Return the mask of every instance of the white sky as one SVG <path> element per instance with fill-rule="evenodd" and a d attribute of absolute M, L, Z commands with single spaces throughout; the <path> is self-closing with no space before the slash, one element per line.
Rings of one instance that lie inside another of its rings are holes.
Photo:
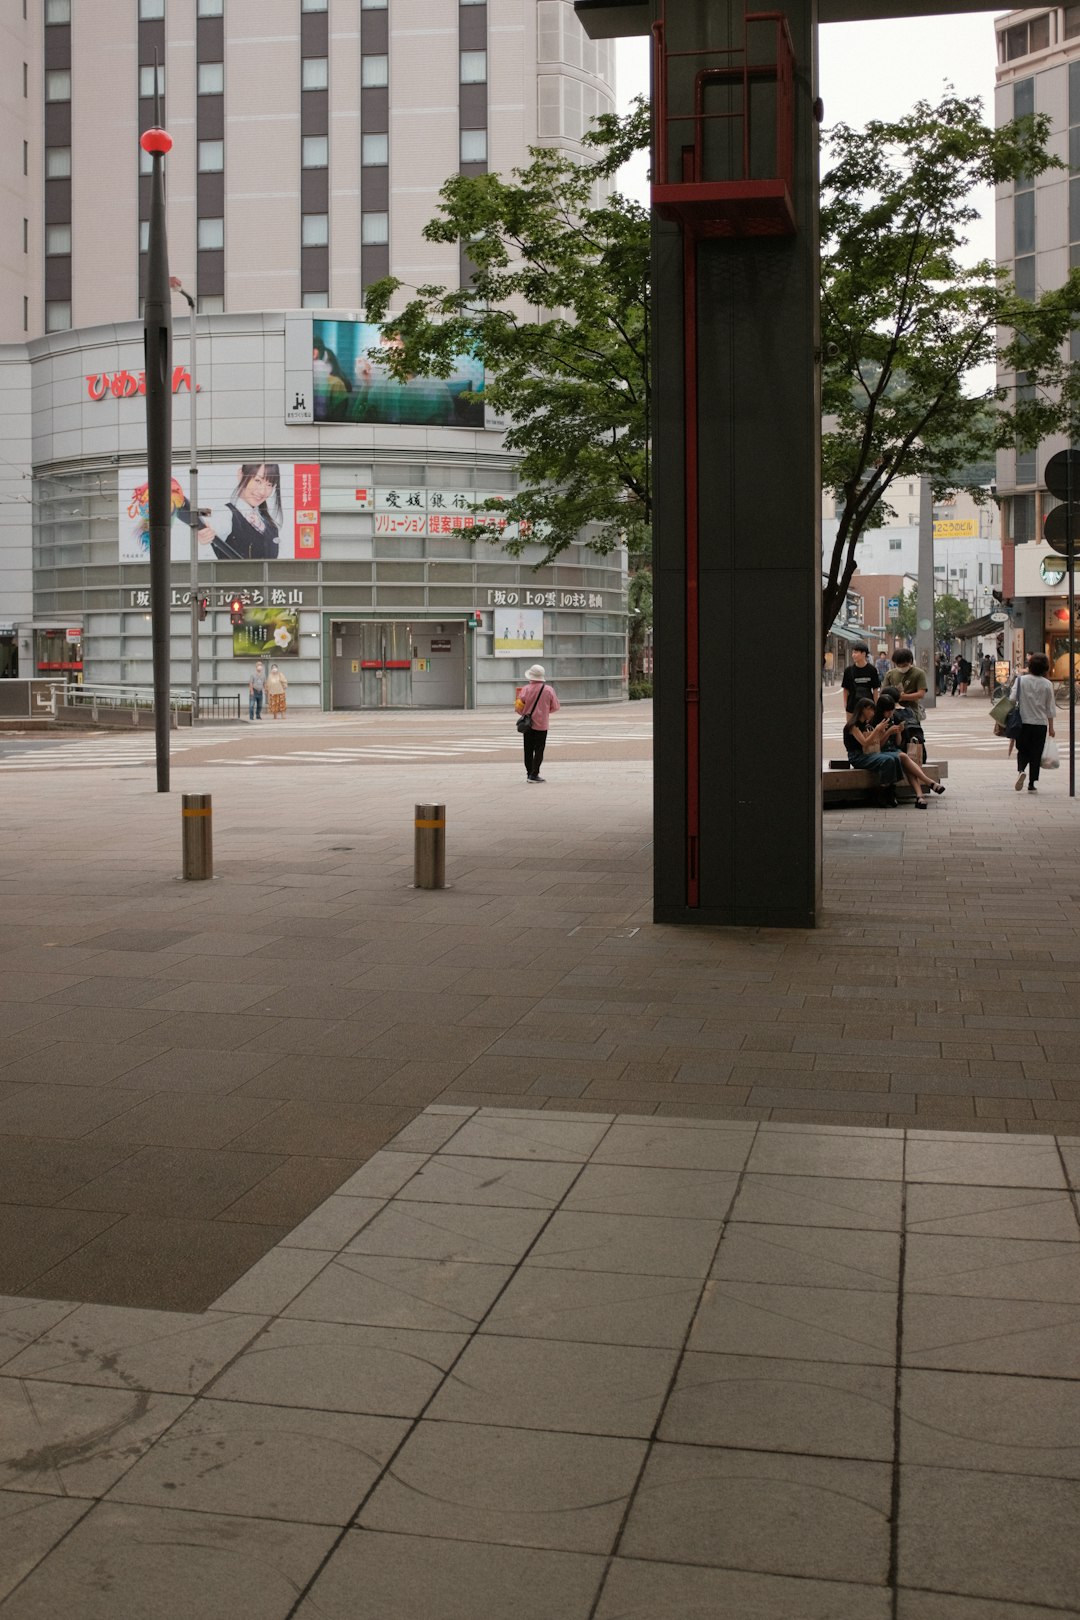
<path fill-rule="evenodd" d="M 825 105 L 825 126 L 844 121 L 857 127 L 873 118 L 893 119 L 904 115 L 919 98 L 935 102 L 948 82 L 964 97 L 981 97 L 985 118 L 992 121 L 995 41 L 993 19 L 1001 11 L 984 13 L 822 26 L 820 30 L 819 90 Z M 648 93 L 648 39 L 621 40 L 617 46 L 618 102 L 624 108 L 636 92 Z M 971 258 L 994 257 L 992 193 L 978 199 L 983 217 L 971 234 Z M 632 172 L 625 173 L 621 182 L 627 193 L 646 203 L 645 161 Z"/>

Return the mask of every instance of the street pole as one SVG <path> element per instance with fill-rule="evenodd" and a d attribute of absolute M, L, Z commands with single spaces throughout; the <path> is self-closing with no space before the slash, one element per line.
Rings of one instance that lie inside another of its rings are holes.
<path fill-rule="evenodd" d="M 190 357 L 189 362 L 190 392 L 189 437 L 189 504 L 191 520 L 190 531 L 190 567 L 191 625 L 190 680 L 192 696 L 192 723 L 199 719 L 199 599 L 198 570 L 199 558 L 197 418 L 197 329 L 196 324 L 197 302 L 195 295 L 186 291 L 179 278 L 171 277 L 170 287 L 181 294 L 189 306 Z"/>
<path fill-rule="evenodd" d="M 171 149 L 172 140 L 166 131 L 157 126 L 144 132 L 139 143 L 152 157 L 148 260 L 144 320 L 144 361 L 146 396 L 150 569 L 156 774 L 157 791 L 167 793 L 170 785 L 169 731 L 170 719 L 170 553 L 172 510 L 171 505 L 171 342 L 172 337 L 164 190 L 164 155 Z"/>
<path fill-rule="evenodd" d="M 936 651 L 934 633 L 935 597 L 933 515 L 932 494 L 929 479 L 923 475 L 920 481 L 916 614 L 916 637 L 915 662 L 927 675 L 927 688 L 924 706 L 931 709 L 936 703 Z"/>
<path fill-rule="evenodd" d="M 1066 539 L 1068 632 L 1069 686 L 1069 797 L 1075 797 L 1076 755 L 1076 679 L 1075 588 L 1076 538 L 1073 523 L 1073 487 L 1074 457 L 1070 451 L 1067 461 Z"/>

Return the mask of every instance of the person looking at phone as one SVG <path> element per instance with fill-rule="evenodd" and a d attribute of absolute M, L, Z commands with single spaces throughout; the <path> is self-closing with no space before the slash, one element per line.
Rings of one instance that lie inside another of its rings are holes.
<path fill-rule="evenodd" d="M 928 803 L 921 790 L 927 788 L 939 795 L 946 791 L 904 752 L 887 745 L 902 736 L 903 726 L 893 719 L 894 701 L 881 699 L 884 706 L 881 720 L 875 720 L 875 705 L 868 698 L 859 701 L 854 714 L 844 730 L 845 748 L 853 768 L 870 770 L 876 775 L 883 790 L 892 790 L 903 775 L 914 790 L 916 807 L 925 809 Z M 895 791 L 890 798 L 886 798 L 885 803 L 895 803 Z"/>

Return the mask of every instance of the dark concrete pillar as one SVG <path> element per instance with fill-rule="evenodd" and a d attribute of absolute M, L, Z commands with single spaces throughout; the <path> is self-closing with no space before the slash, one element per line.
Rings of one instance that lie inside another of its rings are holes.
<path fill-rule="evenodd" d="M 793 234 L 695 240 L 678 225 L 653 218 L 655 525 L 655 918 L 662 922 L 806 928 L 815 924 L 820 904 L 820 696 L 821 692 L 817 157 L 816 90 L 816 0 L 784 3 L 795 51 Z M 742 42 L 743 6 L 730 0 L 683 0 L 667 6 L 668 50 Z M 688 545 L 697 500 L 697 567 Z M 696 388 L 697 430 L 688 426 Z"/>

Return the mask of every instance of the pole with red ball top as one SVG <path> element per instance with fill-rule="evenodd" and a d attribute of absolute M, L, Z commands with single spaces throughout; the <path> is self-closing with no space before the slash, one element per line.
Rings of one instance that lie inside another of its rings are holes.
<path fill-rule="evenodd" d="M 172 139 L 163 128 L 154 127 L 141 134 L 140 145 L 152 158 L 147 277 L 144 310 L 144 356 L 146 407 L 153 677 L 157 792 L 170 791 L 169 727 L 170 721 L 170 597 L 172 398 L 172 336 L 164 187 L 164 155 L 171 149 Z"/>

